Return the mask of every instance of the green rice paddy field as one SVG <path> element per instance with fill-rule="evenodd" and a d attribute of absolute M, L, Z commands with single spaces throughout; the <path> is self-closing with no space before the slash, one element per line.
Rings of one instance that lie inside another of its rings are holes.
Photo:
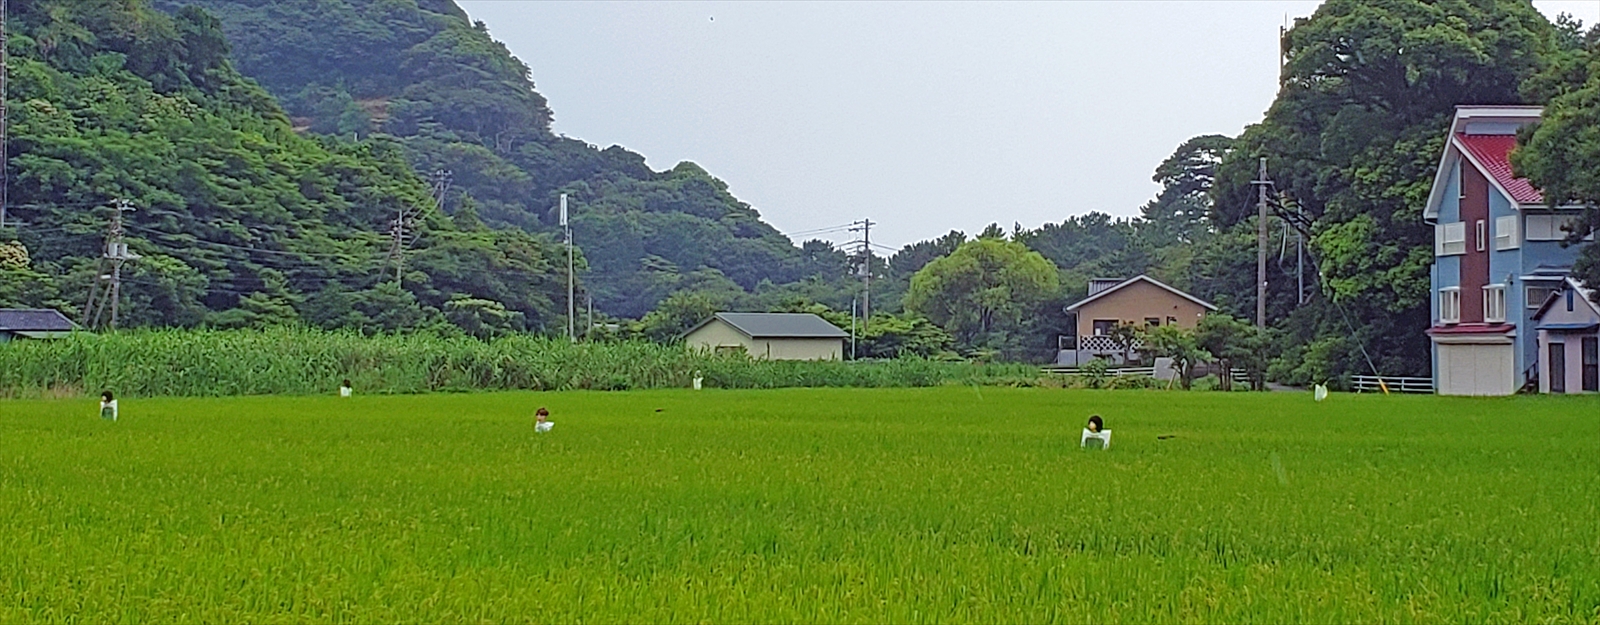
<path fill-rule="evenodd" d="M 119 423 L 100 421 L 92 400 L 0 401 L 0 622 L 361 622 L 518 621 L 557 622 L 1600 622 L 1600 399 L 1539 397 L 1492 400 L 1338 395 L 1317 404 L 1308 395 L 942 388 L 520 393 L 324 398 L 124 399 Z M 1115 444 L 1103 453 L 1078 450 L 1078 431 L 1090 412 L 1105 414 Z M 530 415 L 540 404 L 552 408 L 555 431 L 535 436 Z"/>

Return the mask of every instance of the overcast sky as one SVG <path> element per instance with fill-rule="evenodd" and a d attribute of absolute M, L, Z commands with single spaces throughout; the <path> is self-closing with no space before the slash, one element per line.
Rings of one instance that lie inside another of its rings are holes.
<path fill-rule="evenodd" d="M 1158 191 L 1151 173 L 1182 141 L 1204 133 L 1235 134 L 1260 119 L 1276 92 L 1278 28 L 1289 18 L 1311 15 L 1319 1 L 974 3 L 570 2 L 499 0 L 457 0 L 532 69 L 533 79 L 555 113 L 554 131 L 604 147 L 615 143 L 646 156 L 652 168 L 665 169 L 687 159 L 699 163 L 784 233 L 805 233 L 871 217 L 873 242 L 893 247 L 959 230 L 974 234 L 990 222 L 1033 227 L 1091 211 L 1131 217 Z M 1570 12 L 1589 24 L 1600 18 L 1600 0 L 1533 3 L 1548 16 Z M 853 236 L 836 230 L 817 237 L 843 243 Z"/>

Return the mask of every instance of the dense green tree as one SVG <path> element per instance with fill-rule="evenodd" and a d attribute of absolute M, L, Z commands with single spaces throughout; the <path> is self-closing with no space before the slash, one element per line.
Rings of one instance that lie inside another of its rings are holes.
<path fill-rule="evenodd" d="M 1153 358 L 1170 358 L 1177 377 L 1184 389 L 1190 389 L 1194 376 L 1194 366 L 1206 360 L 1211 355 L 1198 344 L 1195 333 L 1175 325 L 1168 325 L 1149 328 L 1138 329 L 1138 333 L 1142 346 L 1141 350 L 1147 353 Z M 1223 381 L 1228 381 L 1225 375 Z"/>
<path fill-rule="evenodd" d="M 1142 222 L 1139 229 L 1142 240 L 1159 247 L 1195 242 L 1209 231 L 1210 195 L 1218 166 L 1233 147 L 1234 139 L 1221 135 L 1204 135 L 1189 139 L 1156 168 L 1153 180 L 1162 186 L 1162 190 L 1157 197 L 1141 208 Z"/>
<path fill-rule="evenodd" d="M 1581 24 L 1569 19 L 1558 20 L 1559 46 L 1545 70 L 1524 82 L 1523 91 L 1531 98 L 1548 100 L 1541 122 L 1525 132 L 1521 138 L 1523 145 L 1512 156 L 1518 173 L 1526 176 L 1543 190 L 1547 202 L 1554 206 L 1578 204 L 1586 207 L 1583 226 L 1570 234 L 1569 242 L 1583 245 L 1574 273 L 1587 284 L 1600 284 L 1600 248 L 1593 243 L 1581 244 L 1582 238 L 1600 228 L 1600 139 L 1600 24 L 1584 33 Z"/>
<path fill-rule="evenodd" d="M 1232 390 L 1232 369 L 1243 368 L 1257 390 L 1263 388 L 1270 350 L 1267 333 L 1242 320 L 1225 314 L 1209 314 L 1201 319 L 1194 331 L 1196 345 L 1208 353 L 1219 365 L 1220 390 Z"/>
<path fill-rule="evenodd" d="M 920 314 L 937 324 L 963 344 L 974 345 L 1021 339 L 1015 334 L 1027 332 L 1024 317 L 1044 301 L 1056 296 L 1059 286 L 1056 268 L 1042 256 L 1020 243 L 994 238 L 981 238 L 964 243 L 949 255 L 930 262 L 913 276 L 905 301 L 907 310 Z"/>
<path fill-rule="evenodd" d="M 636 333 L 659 342 L 666 342 L 676 340 L 685 332 L 724 309 L 727 303 L 709 294 L 685 290 L 675 292 L 664 299 L 657 308 L 644 315 L 635 328 Z"/>
<path fill-rule="evenodd" d="M 1426 374 L 1429 364 L 1426 328 L 1432 230 L 1422 222 L 1421 213 L 1454 106 L 1522 103 L 1517 86 L 1536 72 L 1554 45 L 1554 29 L 1530 4 L 1516 0 L 1383 0 L 1330 0 L 1287 33 L 1282 89 L 1262 122 L 1247 129 L 1217 170 L 1213 215 L 1217 229 L 1252 229 L 1257 158 L 1266 157 L 1278 192 L 1293 200 L 1309 229 L 1311 250 L 1321 276 L 1322 294 L 1309 305 L 1324 308 L 1320 314 L 1301 317 L 1288 314 L 1297 302 L 1292 288 L 1273 288 L 1274 319 L 1300 319 L 1316 328 L 1290 336 L 1333 337 L 1368 346 L 1380 371 L 1390 374 Z M 1368 368 L 1358 356 L 1332 364 L 1338 373 Z M 1343 324 L 1342 314 L 1360 321 Z M 1211 261 L 1212 266 L 1241 264 Z"/>
<path fill-rule="evenodd" d="M 873 314 L 870 323 L 863 324 L 858 328 L 857 356 L 863 358 L 897 358 L 911 356 L 929 358 L 944 355 L 954 347 L 953 337 L 943 329 L 926 318 L 914 313 L 897 314 Z"/>

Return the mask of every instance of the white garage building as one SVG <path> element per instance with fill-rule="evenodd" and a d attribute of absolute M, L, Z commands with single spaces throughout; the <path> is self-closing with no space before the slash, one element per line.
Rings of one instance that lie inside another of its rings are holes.
<path fill-rule="evenodd" d="M 815 314 L 803 313 L 716 313 L 716 314 L 685 333 L 684 339 L 688 349 L 721 353 L 742 352 L 759 359 L 782 360 L 842 360 L 844 342 L 848 334 Z"/>

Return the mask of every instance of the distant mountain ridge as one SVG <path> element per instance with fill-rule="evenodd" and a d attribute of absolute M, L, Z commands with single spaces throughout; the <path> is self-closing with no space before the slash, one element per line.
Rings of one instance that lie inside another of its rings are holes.
<path fill-rule="evenodd" d="M 640 316 L 671 292 L 685 288 L 749 292 L 814 276 L 834 280 L 834 263 L 818 263 L 728 192 L 726 185 L 690 162 L 662 172 L 650 170 L 642 156 L 617 146 L 603 149 L 550 132 L 552 110 L 535 88 L 527 67 L 451 0 L 154 0 L 155 7 L 172 12 L 193 4 L 220 18 L 239 70 L 258 81 L 281 101 L 298 128 L 335 136 L 395 135 L 413 166 L 419 172 L 447 170 L 453 174 L 447 210 L 469 209 L 493 226 L 557 233 L 555 208 L 560 192 L 572 195 L 574 229 L 589 267 L 584 283 L 597 308 L 616 315 Z"/>

